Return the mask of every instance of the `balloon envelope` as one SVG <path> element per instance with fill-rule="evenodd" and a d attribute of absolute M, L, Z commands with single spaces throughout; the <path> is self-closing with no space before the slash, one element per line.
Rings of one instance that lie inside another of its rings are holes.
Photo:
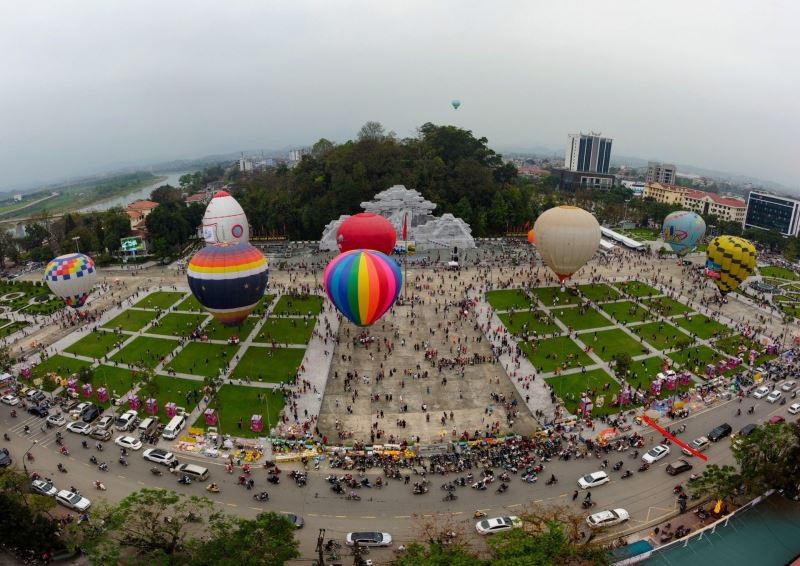
<path fill-rule="evenodd" d="M 680 256 L 684 256 L 694 249 L 705 233 L 706 225 L 701 216 L 695 212 L 685 211 L 678 211 L 670 214 L 666 217 L 663 224 L 662 233 L 663 238 L 670 246 L 673 252 Z"/>
<path fill-rule="evenodd" d="M 392 252 L 396 242 L 396 232 L 394 226 L 383 216 L 370 212 L 364 212 L 353 215 L 344 220 L 337 230 L 337 242 L 340 252 L 344 252 L 359 249 L 377 250 L 389 256 Z"/>
<path fill-rule="evenodd" d="M 59 256 L 50 261 L 45 269 L 44 278 L 51 292 L 65 301 L 66 305 L 76 309 L 84 305 L 91 291 L 96 275 L 95 265 L 91 257 L 79 253 L 72 253 Z"/>
<path fill-rule="evenodd" d="M 540 215 L 535 222 L 533 230 L 536 240 L 536 246 L 544 262 L 562 281 L 581 268 L 591 258 L 598 248 L 601 237 L 600 225 L 592 214 L 580 208 L 566 205 L 549 209 Z"/>
<path fill-rule="evenodd" d="M 229 243 L 241 241 L 247 242 L 249 238 L 249 225 L 243 209 L 231 195 L 225 191 L 218 191 L 212 198 L 207 207 L 202 220 L 204 240 L 208 243 Z"/>
<path fill-rule="evenodd" d="M 738 287 L 740 283 L 752 273 L 756 265 L 756 250 L 752 243 L 745 239 L 733 236 L 724 235 L 715 238 L 710 242 L 707 251 L 707 257 L 705 274 L 714 280 L 722 295 L 734 290 Z"/>
<path fill-rule="evenodd" d="M 461 104 L 460 100 L 456 99 L 452 100 L 451 104 L 453 107 L 453 108 L 457 110 L 459 108 Z"/>
<path fill-rule="evenodd" d="M 328 296 L 340 312 L 355 324 L 361 326 L 368 326 L 376 322 L 392 306 L 400 292 L 402 277 L 399 267 L 395 261 L 383 253 L 370 250 L 352 250 L 339 255 L 327 265 L 324 275 L 324 287 Z"/>
<path fill-rule="evenodd" d="M 527 239 L 530 244 L 535 245 L 535 234 L 533 229 L 530 229 L 527 235 Z"/>
<path fill-rule="evenodd" d="M 198 251 L 190 260 L 187 270 L 187 276 L 190 288 L 197 299 L 212 315 L 224 325 L 231 326 L 241 324 L 254 309 L 265 292 L 268 281 L 268 271 L 267 260 L 260 251 L 247 242 L 239 242 L 231 244 L 211 244 Z"/>

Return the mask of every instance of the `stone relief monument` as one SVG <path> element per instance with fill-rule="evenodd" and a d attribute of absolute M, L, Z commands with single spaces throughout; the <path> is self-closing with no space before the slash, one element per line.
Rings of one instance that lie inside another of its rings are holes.
<path fill-rule="evenodd" d="M 403 221 L 406 219 L 408 240 L 414 242 L 418 251 L 456 247 L 462 249 L 476 248 L 469 224 L 449 213 L 437 218 L 432 214 L 437 205 L 425 199 L 417 190 L 409 189 L 402 185 L 395 185 L 375 195 L 373 201 L 360 203 L 365 211 L 382 215 L 390 221 L 395 228 L 398 241 L 402 240 Z M 337 251 L 336 234 L 340 224 L 349 216 L 343 215 L 325 226 L 320 243 L 320 249 L 326 251 Z"/>

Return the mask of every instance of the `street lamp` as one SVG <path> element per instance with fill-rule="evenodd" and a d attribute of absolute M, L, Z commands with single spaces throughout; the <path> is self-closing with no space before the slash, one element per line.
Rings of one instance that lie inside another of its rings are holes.
<path fill-rule="evenodd" d="M 33 447 L 37 445 L 38 444 L 38 440 L 33 440 L 33 443 L 23 455 L 23 466 L 26 477 L 29 475 L 26 463 L 28 454 L 29 454 Z"/>
<path fill-rule="evenodd" d="M 75 243 L 76 247 L 76 252 L 80 254 L 79 245 L 80 236 L 75 236 L 71 238 Z"/>

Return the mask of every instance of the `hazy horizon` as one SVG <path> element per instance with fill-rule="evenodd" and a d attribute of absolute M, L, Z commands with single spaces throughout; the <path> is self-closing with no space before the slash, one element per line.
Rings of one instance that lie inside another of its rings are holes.
<path fill-rule="evenodd" d="M 796 95 L 799 79 L 793 58 L 800 44 L 792 26 L 800 10 L 794 3 L 674 2 L 662 6 L 626 0 L 613 3 L 566 1 L 537 5 L 530 2 L 232 2 L 107 3 L 98 1 L 12 3 L 0 7 L 0 48 L 5 56 L 0 91 L 0 164 L 3 188 L 85 174 L 121 163 L 152 163 L 260 148 L 308 145 L 323 137 L 339 142 L 354 138 L 362 123 L 373 119 L 406 138 L 425 122 L 456 125 L 488 138 L 492 148 L 563 147 L 568 133 L 598 131 L 614 139 L 613 154 L 684 164 L 779 182 L 797 191 L 800 175 L 794 166 L 800 146 L 794 134 L 800 124 Z M 457 112 L 449 104 L 454 97 L 463 103 Z"/>

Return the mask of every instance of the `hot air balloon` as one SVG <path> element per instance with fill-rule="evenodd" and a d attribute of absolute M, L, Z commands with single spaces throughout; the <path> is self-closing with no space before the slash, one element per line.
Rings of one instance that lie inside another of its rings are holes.
<path fill-rule="evenodd" d="M 600 227 L 594 216 L 581 208 L 566 205 L 549 209 L 540 215 L 535 222 L 533 230 L 535 234 L 537 248 L 547 266 L 563 281 L 583 266 L 593 255 L 599 246 L 601 235 Z"/>
<path fill-rule="evenodd" d="M 535 234 L 533 229 L 529 230 L 527 235 L 527 239 L 530 244 L 535 245 Z"/>
<path fill-rule="evenodd" d="M 383 216 L 370 212 L 362 212 L 345 219 L 337 230 L 337 242 L 340 252 L 344 252 L 359 249 L 377 250 L 389 256 L 393 252 L 396 240 L 396 232 L 394 226 Z"/>
<path fill-rule="evenodd" d="M 451 101 L 452 108 L 453 107 L 457 111 L 461 104 L 460 100 L 456 99 L 455 99 Z"/>
<path fill-rule="evenodd" d="M 680 256 L 684 256 L 694 249 L 705 233 L 706 225 L 701 216 L 694 212 L 686 211 L 678 211 L 670 214 L 666 217 L 663 224 L 662 233 L 663 238 L 670 246 L 673 252 Z"/>
<path fill-rule="evenodd" d="M 267 260 L 260 251 L 247 242 L 238 242 L 229 244 L 210 244 L 198 251 L 189 262 L 187 273 L 189 287 L 197 299 L 211 314 L 225 326 L 233 326 L 241 324 L 254 309 L 264 294 L 268 281 L 268 273 Z"/>
<path fill-rule="evenodd" d="M 714 280 L 722 295 L 734 290 L 738 287 L 740 283 L 752 273 L 756 266 L 756 250 L 752 243 L 745 239 L 733 236 L 724 235 L 715 238 L 708 244 L 706 267 L 705 271 L 706 275 Z"/>
<path fill-rule="evenodd" d="M 67 306 L 77 309 L 84 305 L 93 286 L 96 275 L 95 265 L 91 257 L 79 253 L 72 253 L 59 256 L 51 260 L 45 268 L 44 279 L 53 294 L 64 300 Z"/>
<path fill-rule="evenodd" d="M 203 236 L 207 243 L 215 243 L 249 241 L 249 225 L 243 209 L 236 200 L 227 191 L 217 191 L 209 203 L 202 220 Z"/>
<path fill-rule="evenodd" d="M 352 250 L 339 255 L 328 264 L 324 273 L 324 287 L 327 295 L 341 313 L 358 326 L 369 326 L 379 320 L 395 301 L 400 291 L 402 280 L 400 269 L 396 262 L 383 253 L 370 250 Z"/>

